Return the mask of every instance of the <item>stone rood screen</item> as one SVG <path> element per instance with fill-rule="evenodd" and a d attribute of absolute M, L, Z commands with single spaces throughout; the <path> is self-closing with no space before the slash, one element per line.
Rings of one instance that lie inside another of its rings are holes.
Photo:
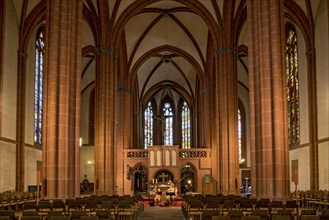
<path fill-rule="evenodd" d="M 149 162 L 149 166 L 177 166 L 179 147 L 178 145 L 174 146 L 152 146 L 148 147 Z"/>

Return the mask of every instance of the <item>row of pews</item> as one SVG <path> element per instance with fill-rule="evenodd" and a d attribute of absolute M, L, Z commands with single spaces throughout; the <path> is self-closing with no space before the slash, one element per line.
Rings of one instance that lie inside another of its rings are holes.
<path fill-rule="evenodd" d="M 235 196 L 204 196 L 201 195 L 197 196 L 183 196 L 182 212 L 186 219 L 198 219 L 203 220 L 222 219 L 245 220 L 304 220 L 329 220 L 329 209 L 327 208 L 320 210 L 310 208 L 300 207 L 296 200 L 281 201 L 277 200 L 272 201 L 266 198 L 258 199 Z"/>
<path fill-rule="evenodd" d="M 299 191 L 295 191 L 291 193 L 291 198 L 294 200 L 296 200 L 299 206 L 302 207 L 310 208 L 320 210 L 327 208 L 329 208 L 329 191 L 327 190 L 322 190 L 314 191 L 308 190 L 304 191 L 300 190 Z"/>
<path fill-rule="evenodd" d="M 120 219 L 124 218 L 132 220 L 137 219 L 144 212 L 144 205 L 141 197 L 125 195 L 127 196 L 90 196 L 81 198 L 67 199 L 64 200 L 60 199 L 33 201 L 24 201 L 20 210 L 0 210 L 0 220 L 45 220 L 51 219 L 56 220 L 79 220 Z"/>
<path fill-rule="evenodd" d="M 24 202 L 28 202 L 26 201 L 32 202 L 36 202 L 41 196 L 40 192 L 34 191 L 19 192 L 13 191 L 8 191 L 0 193 L 0 210 L 12 210 L 17 211 L 21 209 Z"/>

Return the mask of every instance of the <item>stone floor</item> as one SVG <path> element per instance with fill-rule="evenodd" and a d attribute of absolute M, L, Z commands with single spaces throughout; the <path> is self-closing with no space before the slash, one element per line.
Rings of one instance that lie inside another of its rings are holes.
<path fill-rule="evenodd" d="M 153 207 L 147 206 L 144 208 L 144 212 L 139 219 L 142 220 L 185 220 L 181 210 L 181 207 L 163 207 L 155 206 Z"/>

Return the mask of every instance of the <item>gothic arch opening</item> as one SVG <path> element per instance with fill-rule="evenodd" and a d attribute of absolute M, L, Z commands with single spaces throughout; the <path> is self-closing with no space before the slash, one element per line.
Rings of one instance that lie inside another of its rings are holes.
<path fill-rule="evenodd" d="M 182 167 L 181 172 L 181 182 L 180 184 L 181 194 L 186 194 L 192 192 L 194 192 L 197 187 L 197 178 L 196 169 L 192 164 L 188 163 L 187 163 Z"/>
<path fill-rule="evenodd" d="M 137 194 L 143 193 L 147 192 L 147 187 L 148 187 L 147 183 L 148 177 L 148 172 L 146 167 L 142 164 L 138 164 L 134 167 L 133 171 L 134 169 L 133 177 L 134 177 L 133 181 L 134 193 Z"/>

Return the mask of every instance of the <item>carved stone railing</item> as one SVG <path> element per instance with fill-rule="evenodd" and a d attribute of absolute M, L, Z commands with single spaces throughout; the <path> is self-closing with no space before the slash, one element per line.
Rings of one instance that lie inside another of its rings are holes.
<path fill-rule="evenodd" d="M 179 158 L 185 159 L 186 158 L 205 158 L 210 157 L 210 149 L 205 149 L 196 148 L 192 149 L 180 149 L 179 152 Z"/>
<path fill-rule="evenodd" d="M 193 158 L 197 159 L 198 158 L 205 158 L 210 157 L 210 149 L 204 148 L 195 148 L 191 149 L 179 149 L 179 153 L 178 157 L 181 159 Z M 136 159 L 137 158 L 147 158 L 149 157 L 148 152 L 148 150 L 140 149 L 128 149 L 124 150 L 124 158 Z"/>
<path fill-rule="evenodd" d="M 125 153 L 124 157 L 127 158 L 148 158 L 148 152 L 147 150 L 135 149 L 131 149 L 123 151 L 125 152 Z"/>

